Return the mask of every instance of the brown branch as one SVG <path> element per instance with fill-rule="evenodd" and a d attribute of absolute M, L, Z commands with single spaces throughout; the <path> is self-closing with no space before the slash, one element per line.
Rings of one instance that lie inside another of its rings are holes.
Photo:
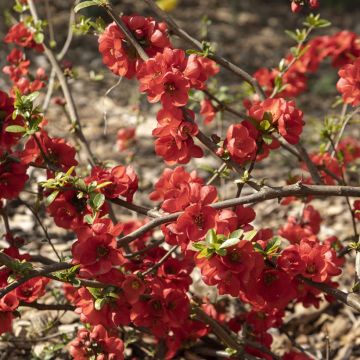
<path fill-rule="evenodd" d="M 50 311 L 48 310 L 63 311 L 74 311 L 76 307 L 72 305 L 68 304 L 44 304 L 35 302 L 31 303 L 28 303 L 23 301 L 19 304 L 20 306 L 34 308 L 38 310 L 45 310 Z"/>
<path fill-rule="evenodd" d="M 294 146 L 297 150 L 300 156 L 305 163 L 310 174 L 315 184 L 323 184 L 323 182 L 319 173 L 318 169 L 314 163 L 313 163 L 304 147 L 302 146 L 300 142 Z"/>
<path fill-rule="evenodd" d="M 50 237 L 46 228 L 43 224 L 40 218 L 35 210 L 26 202 L 19 197 L 20 202 L 28 208 L 33 215 L 43 231 L 46 239 L 49 244 L 54 252 L 56 256 L 60 262 L 62 261 L 61 257 L 57 251 Z"/>
<path fill-rule="evenodd" d="M 346 293 L 342 291 L 327 285 L 327 284 L 315 282 L 309 279 L 302 276 L 301 275 L 300 279 L 307 284 L 320 290 L 326 293 L 327 294 L 332 296 L 338 300 L 351 307 L 357 311 L 360 312 L 360 295 L 355 293 Z"/>
<path fill-rule="evenodd" d="M 145 276 L 151 273 L 156 271 L 172 254 L 173 253 L 177 250 L 179 246 L 177 245 L 175 245 L 168 251 L 167 252 L 158 262 L 148 269 L 143 273 L 142 272 L 142 276 Z"/>
<path fill-rule="evenodd" d="M 74 265 L 67 263 L 63 262 L 61 263 L 54 263 L 54 264 L 32 270 L 30 270 L 27 274 L 11 283 L 5 287 L 0 289 L 0 299 L 13 290 L 25 283 L 29 280 L 36 277 L 46 276 L 54 272 L 69 269 Z M 4 264 L 9 268 L 14 270 L 13 262 L 16 260 L 3 253 L 0 253 L 0 263 Z"/>
<path fill-rule="evenodd" d="M 237 198 L 229 199 L 209 205 L 216 209 L 222 209 L 244 204 L 255 203 L 273 199 L 282 198 L 290 196 L 307 196 L 311 195 L 321 197 L 338 196 L 342 197 L 346 196 L 355 197 L 360 197 L 360 187 L 344 186 L 312 185 L 306 185 L 299 182 L 295 184 L 282 187 L 265 187 L 257 193 Z M 167 214 L 161 217 L 156 218 L 129 234 L 119 239 L 118 244 L 119 247 L 123 246 L 138 238 L 147 232 L 163 224 L 174 221 L 184 212 L 176 212 L 178 213 Z"/>

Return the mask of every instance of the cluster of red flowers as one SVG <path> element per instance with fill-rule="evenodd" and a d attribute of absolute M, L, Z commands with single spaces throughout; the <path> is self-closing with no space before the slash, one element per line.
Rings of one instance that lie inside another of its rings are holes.
<path fill-rule="evenodd" d="M 13 313 L 21 303 L 19 302 L 30 303 L 35 301 L 45 294 L 45 288 L 49 281 L 49 279 L 42 277 L 35 277 L 25 282 L 15 289 L 9 292 L 0 299 L 0 334 L 7 332 L 11 332 L 12 328 L 12 321 L 14 317 Z M 0 289 L 8 286 L 8 278 L 18 279 L 24 275 L 20 272 L 18 273 L 7 268 L 0 270 Z M 20 262 L 29 260 L 30 256 L 27 254 L 20 255 L 19 251 L 14 247 L 5 248 L 3 253 Z"/>
<path fill-rule="evenodd" d="M 349 64 L 344 66 L 339 72 L 340 79 L 337 84 L 337 88 L 342 95 L 344 103 L 349 104 L 355 107 L 360 104 L 360 57 L 352 63 L 354 64 Z"/>
<path fill-rule="evenodd" d="M 155 145 L 155 152 L 169 164 L 185 164 L 192 158 L 202 157 L 203 153 L 201 149 L 194 144 L 193 138 L 198 132 L 198 127 L 194 121 L 194 114 L 184 108 L 188 101 L 190 89 L 204 89 L 206 80 L 217 73 L 218 69 L 214 62 L 205 57 L 193 54 L 187 57 L 184 51 L 179 49 L 173 49 L 169 40 L 165 24 L 156 22 L 151 18 L 136 16 L 128 17 L 123 15 L 122 19 L 142 47 L 149 58 L 145 60 L 139 57 L 136 49 L 126 39 L 115 23 L 110 24 L 99 38 L 99 50 L 102 54 L 104 63 L 116 74 L 130 78 L 136 76 L 140 84 L 140 91 L 147 94 L 148 101 L 152 103 L 160 101 L 163 107 L 157 114 L 158 126 L 152 133 L 157 138 Z"/>
<path fill-rule="evenodd" d="M 291 11 L 295 13 L 301 11 L 305 4 L 309 6 L 311 9 L 315 9 L 319 7 L 320 5 L 320 4 L 319 0 L 292 0 L 291 3 Z"/>
<path fill-rule="evenodd" d="M 11 27 L 8 32 L 4 39 L 4 43 L 13 43 L 21 47 L 25 48 L 29 48 L 33 49 L 38 52 L 43 52 L 44 48 L 42 44 L 38 44 L 34 39 L 34 32 L 25 25 L 24 22 L 19 22 Z"/>
<path fill-rule="evenodd" d="M 103 359 L 110 360 L 123 360 L 124 358 L 123 354 L 124 348 L 123 343 L 115 333 L 114 336 L 110 336 L 102 325 L 95 325 L 91 331 L 91 332 L 85 329 L 81 329 L 78 331 L 77 338 L 70 343 L 70 353 L 73 358 L 79 360 L 86 360 L 90 358 L 93 358 L 97 360 Z"/>
<path fill-rule="evenodd" d="M 285 66 L 292 64 L 282 77 L 282 83 L 287 86 L 275 96 L 279 97 L 295 97 L 304 92 L 307 88 L 307 75 L 316 72 L 321 62 L 329 57 L 332 59 L 332 66 L 338 68 L 353 63 L 356 58 L 360 56 L 360 43 L 358 35 L 349 31 L 341 31 L 331 36 L 319 36 L 309 41 L 306 45 L 306 51 L 301 57 L 294 62 L 294 55 L 288 55 L 285 60 Z M 261 68 L 254 73 L 254 76 L 265 91 L 269 97 L 273 92 L 275 87 L 275 80 L 280 71 L 279 69 L 273 69 Z M 339 92 L 343 83 L 356 86 L 356 73 L 355 68 L 351 67 L 345 72 L 343 71 L 341 77 L 345 77 L 345 82 L 340 82 L 339 87 Z"/>
<path fill-rule="evenodd" d="M 355 139 L 351 137 L 347 137 L 341 140 L 335 150 L 336 150 L 333 155 L 328 152 L 313 153 L 310 157 L 312 162 L 318 167 L 321 178 L 325 184 L 330 185 L 335 185 L 342 177 L 347 167 L 353 164 L 356 160 L 360 158 L 360 142 Z M 312 183 L 312 178 L 305 178 L 306 183 Z M 303 162 L 302 167 L 303 169 L 307 170 L 307 166 Z"/>
<path fill-rule="evenodd" d="M 109 207 L 106 201 L 131 202 L 138 187 L 138 178 L 131 166 L 93 166 L 90 174 L 82 178 L 75 176 L 76 149 L 62 139 L 50 137 L 44 128 L 47 122 L 37 113 L 30 116 L 36 118 L 38 129 L 21 143 L 21 133 L 5 131 L 14 124 L 26 130 L 30 119 L 14 115 L 14 99 L 0 91 L 0 116 L 2 127 L 0 134 L 0 199 L 15 199 L 23 189 L 28 178 L 27 169 L 31 166 L 47 169 L 48 188 L 44 194 L 53 201 L 46 208 L 57 226 L 73 231 L 77 235 L 71 249 L 73 267 L 66 280 L 80 283 L 80 287 L 64 284 L 64 294 L 88 328 L 79 330 L 77 337 L 69 346 L 73 359 L 124 359 L 124 345 L 119 336 L 119 327 L 131 325 L 148 329 L 157 341 L 166 341 L 166 359 L 171 359 L 183 344 L 206 335 L 209 330 L 205 324 L 191 317 L 191 272 L 197 267 L 205 284 L 216 287 L 220 295 L 230 295 L 240 299 L 246 306 L 244 313 L 231 318 L 204 299 L 201 308 L 210 316 L 237 332 L 243 329 L 249 338 L 270 349 L 272 341 L 270 329 L 281 326 L 286 308 L 291 302 L 319 306 L 321 291 L 307 284 L 310 280 L 336 287 L 334 277 L 340 274 L 344 259 L 338 257 L 337 252 L 341 247 L 337 237 L 320 240 L 321 216 L 311 204 L 305 206 L 300 217 L 291 216 L 275 235 L 270 228 L 254 229 L 255 211 L 242 205 L 227 209 L 218 209 L 214 204 L 218 198 L 217 187 L 205 184 L 195 171 L 189 173 L 182 167 L 165 169 L 149 199 L 161 202 L 161 211 L 168 213 L 182 212 L 174 221 L 163 224 L 161 228 L 166 243 L 164 248 L 151 246 L 152 233 L 146 233 L 127 246 L 134 253 L 124 253 L 118 246 L 118 236 L 130 234 L 147 220 L 116 223 L 109 219 Z M 142 57 L 115 23 L 110 24 L 99 38 L 99 48 L 106 66 L 116 75 L 137 79 L 149 102 L 162 104 L 157 116 L 157 126 L 152 133 L 155 138 L 155 152 L 168 164 L 184 164 L 204 154 L 192 139 L 200 133 L 194 113 L 186 108 L 191 90 L 204 90 L 208 79 L 219 71 L 215 63 L 206 57 L 194 54 L 187 56 L 183 50 L 172 48 L 165 24 L 140 16 L 123 16 L 122 20 L 144 51 Z M 288 86 L 280 93 L 263 101 L 247 101 L 248 119 L 227 129 L 225 139 L 219 142 L 218 156 L 229 156 L 239 164 L 262 159 L 280 145 L 274 134 L 279 135 L 290 144 L 297 144 L 303 129 L 303 114 L 288 97 L 295 96 L 306 89 L 306 74 L 316 71 L 321 61 L 331 56 L 335 67 L 341 67 L 338 87 L 346 104 L 360 105 L 360 62 L 352 58 L 360 55 L 360 46 L 355 35 L 349 32 L 342 32 L 330 37 L 322 36 L 311 41 L 305 54 L 290 67 L 282 79 Z M 334 153 L 311 154 L 311 159 L 318 167 L 324 183 L 330 185 L 342 178 L 347 166 L 360 157 L 360 144 L 351 137 L 337 143 Z M 24 283 L 0 299 L 0 333 L 10 331 L 15 309 L 23 302 L 33 302 L 44 294 L 48 278 L 36 277 Z M 39 69 L 35 81 L 29 73 L 30 63 L 21 50 L 14 49 L 8 57 L 9 65 L 3 69 L 22 95 L 44 87 L 44 73 Z M 19 271 L 0 268 L 0 289 L 24 274 L 21 261 L 30 259 L 29 254 L 21 255 L 15 245 L 23 241 L 7 233 L 6 238 L 11 246 L 3 252 L 19 262 Z M 22 22 L 12 27 L 5 38 L 6 42 L 40 51 L 44 48 L 34 42 L 34 34 Z M 272 95 L 279 70 L 260 69 L 255 76 L 268 95 Z M 118 147 L 125 150 L 135 137 L 135 128 L 126 128 L 118 132 Z M 202 100 L 200 112 L 205 124 L 212 121 L 217 110 L 209 100 Z M 291 5 L 294 12 L 307 3 L 313 8 L 319 5 L 317 0 L 294 0 Z M 273 358 L 261 349 L 246 345 L 245 352 L 267 359 Z M 283 355 L 283 360 L 298 360 L 309 359 L 304 355 L 291 352 Z M 179 246 L 181 252 L 175 257 L 166 251 L 169 246 Z M 355 217 L 360 219 L 360 200 L 353 203 Z M 103 287 L 81 286 L 91 281 L 101 282 Z M 289 55 L 286 60 L 288 64 L 294 59 Z M 311 183 L 311 179 L 305 177 L 302 181 Z"/>
<path fill-rule="evenodd" d="M 25 54 L 20 50 L 15 48 L 11 52 L 7 57 L 8 65 L 3 68 L 3 72 L 9 76 L 13 84 L 12 94 L 16 88 L 23 94 L 27 94 L 32 93 L 41 89 L 46 86 L 44 81 L 47 79 L 44 68 L 39 67 L 34 75 L 29 73 L 30 61 L 31 60 L 27 60 Z"/>

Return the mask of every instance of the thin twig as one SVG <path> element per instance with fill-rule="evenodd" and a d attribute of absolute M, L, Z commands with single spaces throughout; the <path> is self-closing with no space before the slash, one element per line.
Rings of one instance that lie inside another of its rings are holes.
<path fill-rule="evenodd" d="M 144 272 L 143 274 L 142 272 L 142 276 L 145 276 L 151 273 L 156 271 L 172 254 L 173 253 L 177 250 L 179 246 L 177 245 L 175 245 L 155 264 Z"/>

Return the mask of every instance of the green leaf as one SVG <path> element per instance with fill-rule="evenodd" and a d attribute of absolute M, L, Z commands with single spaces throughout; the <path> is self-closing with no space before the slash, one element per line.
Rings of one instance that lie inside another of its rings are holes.
<path fill-rule="evenodd" d="M 26 128 L 22 126 L 16 125 L 11 125 L 5 128 L 6 132 L 15 133 L 22 133 L 26 132 Z"/>
<path fill-rule="evenodd" d="M 38 44 L 42 44 L 44 41 L 44 34 L 41 32 L 36 32 L 33 37 L 35 42 Z"/>
<path fill-rule="evenodd" d="M 100 209 L 100 207 L 104 204 L 105 200 L 105 196 L 103 194 L 99 193 L 98 193 L 91 199 L 92 207 L 94 207 L 96 209 Z"/>
<path fill-rule="evenodd" d="M 258 232 L 258 231 L 254 229 L 245 233 L 243 238 L 246 240 L 250 241 L 255 237 Z"/>
<path fill-rule="evenodd" d="M 97 6 L 98 4 L 98 2 L 91 0 L 90 1 L 86 1 L 82 2 L 75 6 L 74 10 L 75 12 L 76 13 L 85 8 L 93 6 Z"/>
<path fill-rule="evenodd" d="M 99 311 L 99 309 L 100 311 L 105 304 L 106 302 L 106 299 L 104 298 L 100 298 L 96 300 L 94 304 L 95 309 Z"/>
<path fill-rule="evenodd" d="M 239 243 L 240 241 L 240 239 L 238 238 L 229 238 L 231 239 L 227 239 L 224 243 L 223 242 L 219 248 L 220 249 L 222 249 L 230 247 L 235 245 Z"/>
<path fill-rule="evenodd" d="M 285 33 L 291 38 L 295 41 L 298 42 L 298 37 L 296 33 L 292 31 L 286 30 L 285 29 Z"/>
<path fill-rule="evenodd" d="M 34 92 L 30 94 L 25 97 L 25 101 L 32 102 L 34 102 L 36 99 L 40 94 L 40 92 Z"/>
<path fill-rule="evenodd" d="M 88 214 L 86 215 L 85 215 L 83 219 L 87 224 L 92 225 L 94 221 L 94 217 L 93 219 L 92 215 Z"/>
<path fill-rule="evenodd" d="M 236 230 L 229 235 L 229 238 L 239 238 L 243 235 L 244 231 L 241 229 L 237 229 L 239 230 Z"/>
<path fill-rule="evenodd" d="M 216 253 L 221 256 L 226 256 L 227 252 L 227 250 L 225 249 L 218 249 L 217 248 Z"/>
<path fill-rule="evenodd" d="M 57 190 L 53 192 L 47 197 L 45 201 L 45 205 L 47 206 L 51 205 L 51 204 L 56 198 L 60 191 L 58 190 Z"/>
<path fill-rule="evenodd" d="M 267 254 L 271 254 L 275 252 L 281 245 L 281 238 L 277 236 L 275 236 L 268 242 L 265 249 L 265 253 Z"/>
<path fill-rule="evenodd" d="M 271 128 L 271 124 L 270 121 L 266 120 L 264 120 L 260 122 L 260 126 L 261 130 L 267 131 L 268 130 Z"/>
<path fill-rule="evenodd" d="M 211 229 L 207 232 L 205 240 L 207 244 L 211 245 L 215 243 L 216 243 L 217 238 L 216 233 L 214 230 L 215 229 Z"/>
<path fill-rule="evenodd" d="M 264 134 L 263 133 L 262 138 L 265 144 L 269 145 L 272 144 L 273 140 L 273 139 L 270 135 L 266 134 Z"/>

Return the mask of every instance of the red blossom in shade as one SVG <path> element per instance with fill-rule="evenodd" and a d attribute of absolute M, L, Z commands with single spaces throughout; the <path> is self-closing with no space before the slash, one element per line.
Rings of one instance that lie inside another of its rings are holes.
<path fill-rule="evenodd" d="M 120 337 L 110 336 L 103 325 L 95 325 L 91 331 L 84 329 L 80 329 L 77 334 L 77 336 L 70 344 L 70 353 L 74 360 L 87 360 L 92 357 L 98 360 L 124 360 L 124 345 Z"/>
<path fill-rule="evenodd" d="M 19 303 L 19 298 L 13 293 L 15 292 L 11 292 L 7 294 L 0 299 L 0 311 L 13 311 L 18 307 Z"/>
<path fill-rule="evenodd" d="M 341 152 L 344 160 L 344 164 L 348 164 L 355 160 L 360 158 L 360 142 L 354 138 L 350 137 L 346 137 L 340 141 L 338 146 L 336 151 Z"/>
<path fill-rule="evenodd" d="M 110 329 L 115 328 L 120 325 L 128 325 L 130 322 L 130 304 L 126 301 L 124 297 L 119 294 L 118 297 L 107 297 L 105 302 L 99 311 L 95 307 L 95 302 L 96 300 L 86 288 L 81 288 L 78 290 L 80 299 L 76 304 L 76 312 L 80 314 L 80 320 L 85 323 L 89 323 L 93 325 L 103 325 L 105 328 Z"/>
<path fill-rule="evenodd" d="M 313 358 L 304 353 L 297 352 L 293 351 L 291 351 L 286 353 L 282 356 L 281 360 L 313 360 Z"/>
<path fill-rule="evenodd" d="M 201 101 L 200 106 L 201 104 L 200 113 L 204 119 L 204 124 L 206 125 L 212 122 L 214 119 L 216 115 L 216 110 L 212 104 L 211 100 L 205 99 Z"/>
<path fill-rule="evenodd" d="M 45 294 L 45 287 L 48 283 L 50 280 L 47 278 L 41 277 L 38 277 L 31 279 L 26 282 L 17 288 L 16 287 L 15 293 L 17 298 L 22 301 L 30 303 L 33 302 Z"/>
<path fill-rule="evenodd" d="M 356 200 L 353 205 L 354 211 L 354 212 L 356 219 L 360 220 L 360 200 Z"/>
<path fill-rule="evenodd" d="M 0 309 L 0 335 L 7 332 L 11 332 L 12 331 L 12 327 L 13 313 L 8 311 L 1 311 Z"/>
<path fill-rule="evenodd" d="M 160 289 L 151 295 L 149 299 L 143 299 L 133 305 L 131 312 L 131 321 L 137 326 L 143 326 L 149 328 L 153 334 L 158 337 L 162 337 L 168 332 L 170 328 L 181 328 L 183 322 L 187 319 L 189 312 L 189 300 L 185 293 L 177 289 Z"/>
<path fill-rule="evenodd" d="M 101 275 L 110 271 L 112 267 L 122 265 L 124 261 L 121 250 L 117 249 L 117 245 L 114 230 L 117 235 L 123 229 L 120 227 L 114 228 L 110 220 L 105 219 L 103 220 L 96 220 L 92 226 L 85 226 L 75 229 L 78 239 L 72 246 L 73 264 L 81 264 L 80 275 L 83 276 L 90 277 L 96 275 Z"/>
<path fill-rule="evenodd" d="M 138 188 L 138 178 L 135 172 L 131 166 L 127 166 L 127 167 L 119 165 L 111 169 L 104 169 L 97 166 L 92 168 L 91 176 L 86 178 L 86 182 L 90 183 L 95 180 L 99 184 L 109 182 L 111 183 L 101 188 L 100 190 L 107 198 L 111 198 L 124 197 L 126 201 L 131 202 L 133 198 L 134 194 Z"/>
<path fill-rule="evenodd" d="M 241 164 L 249 161 L 253 159 L 256 153 L 257 146 L 255 140 L 250 135 L 249 131 L 244 125 L 240 124 L 233 124 L 228 128 L 226 138 L 225 145 L 230 154 L 234 159 L 236 161 Z"/>
<path fill-rule="evenodd" d="M 32 137 L 26 142 L 25 148 L 21 155 L 22 160 L 26 163 L 34 162 L 38 165 L 43 165 L 45 161 L 42 152 L 46 155 L 48 161 L 49 161 L 54 165 L 61 168 L 65 172 L 73 166 L 75 166 L 79 163 L 75 160 L 76 152 L 74 147 L 65 142 L 65 140 L 61 138 L 53 138 L 49 137 L 47 133 L 43 129 L 41 132 L 35 135 L 38 140 L 38 142 Z M 38 144 L 39 142 L 41 147 L 41 151 Z"/>
<path fill-rule="evenodd" d="M 337 83 L 337 87 L 338 91 L 342 94 L 342 96 L 344 103 L 349 104 L 355 107 L 360 104 L 360 57 L 354 61 L 354 64 L 349 64 L 340 69 L 339 72 L 340 79 Z"/>
<path fill-rule="evenodd" d="M 299 137 L 302 131 L 303 125 L 303 113 L 295 107 L 295 101 L 287 101 L 281 97 L 277 99 L 267 99 L 260 103 L 254 104 L 249 110 L 249 115 L 261 124 L 262 121 L 266 120 L 270 122 L 272 126 L 276 127 L 281 135 L 291 144 L 295 144 L 299 141 Z"/>
<path fill-rule="evenodd" d="M 174 170 L 170 169 L 165 169 L 162 175 L 155 185 L 155 191 L 150 194 L 150 200 L 162 200 L 163 202 L 161 208 L 165 211 L 170 213 L 184 210 L 190 203 L 191 184 L 203 184 L 203 180 L 197 176 L 195 170 L 190 173 L 186 172 L 183 167 L 176 167 Z"/>
<path fill-rule="evenodd" d="M 145 286 L 138 276 L 132 275 L 128 275 L 130 276 L 127 276 L 122 284 L 122 288 L 124 292 L 126 298 L 129 303 L 132 304 L 138 301 L 139 297 L 143 294 L 145 290 Z"/>
<path fill-rule="evenodd" d="M 77 192 L 73 190 L 66 190 L 68 191 L 61 192 L 52 203 L 48 206 L 47 211 L 54 219 L 55 224 L 60 227 L 67 229 L 75 229 L 83 225 L 83 218 L 88 212 L 87 206 L 85 198 L 77 198 Z"/>
<path fill-rule="evenodd" d="M 295 13 L 301 11 L 301 10 L 305 4 L 309 6 L 311 9 L 315 9 L 319 7 L 320 5 L 320 4 L 319 0 L 292 0 L 291 5 L 291 11 Z"/>
<path fill-rule="evenodd" d="M 133 46 L 128 42 L 125 36 L 115 23 L 111 23 L 105 30 L 103 34 L 99 38 L 99 50 L 103 57 L 103 62 L 111 71 L 117 75 L 124 76 L 131 79 L 135 74 L 142 62 Z M 122 20 L 135 37 L 141 44 L 147 54 L 151 57 L 155 56 L 157 52 L 162 52 L 165 47 L 171 47 L 167 33 L 167 26 L 163 23 L 157 23 L 151 18 L 147 18 L 140 16 L 122 16 Z"/>
<path fill-rule="evenodd" d="M 9 158 L 8 158 L 0 164 L 0 193 L 1 198 L 10 199 L 16 198 L 23 189 L 25 184 L 29 177 L 26 173 L 27 169 L 27 166 L 21 163 L 15 161 Z"/>
<path fill-rule="evenodd" d="M 122 151 L 127 149 L 134 141 L 136 130 L 136 128 L 132 127 L 126 127 L 128 128 L 123 128 L 118 131 L 117 136 L 117 144 L 119 151 Z"/>
<path fill-rule="evenodd" d="M 273 269 L 264 269 L 264 270 L 257 280 L 253 290 L 254 295 L 249 294 L 247 293 L 243 294 L 243 298 L 247 299 L 253 305 L 255 309 L 263 310 L 275 308 L 282 310 L 295 296 L 295 290 L 293 284 L 292 286 L 291 278 L 288 274 L 281 270 Z"/>
<path fill-rule="evenodd" d="M 42 52 L 44 49 L 42 44 L 37 44 L 34 40 L 33 33 L 27 28 L 23 22 L 19 22 L 11 27 L 8 32 L 4 39 L 5 44 L 6 43 L 14 43 L 22 47 L 27 48 L 33 48 L 37 51 Z"/>

